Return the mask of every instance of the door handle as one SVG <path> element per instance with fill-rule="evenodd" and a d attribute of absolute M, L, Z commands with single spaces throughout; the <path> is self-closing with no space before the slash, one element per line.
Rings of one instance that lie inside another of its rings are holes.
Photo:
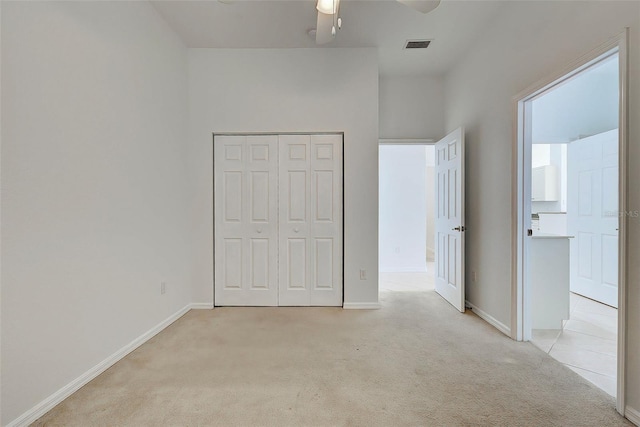
<path fill-rule="evenodd" d="M 294 231 L 296 233 L 300 232 L 299 231 L 299 229 L 298 228 L 294 228 L 293 232 Z"/>
<path fill-rule="evenodd" d="M 465 231 L 465 227 L 463 226 L 459 226 L 454 228 L 451 230 L 463 232 Z"/>
<path fill-rule="evenodd" d="M 258 234 L 262 233 L 262 229 L 257 229 L 257 231 L 256 229 L 257 233 L 260 233 Z"/>

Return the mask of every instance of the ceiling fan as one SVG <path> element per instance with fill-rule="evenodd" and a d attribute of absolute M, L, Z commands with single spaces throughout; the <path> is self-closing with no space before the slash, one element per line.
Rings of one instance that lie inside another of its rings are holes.
<path fill-rule="evenodd" d="M 324 44 L 333 40 L 337 32 L 342 27 L 342 20 L 339 15 L 340 4 L 340 0 L 317 0 L 317 4 L 316 8 L 318 12 L 316 30 L 315 34 L 316 38 L 316 44 Z M 399 2 L 413 9 L 426 14 L 434 9 L 440 4 L 440 0 L 396 0 Z"/>

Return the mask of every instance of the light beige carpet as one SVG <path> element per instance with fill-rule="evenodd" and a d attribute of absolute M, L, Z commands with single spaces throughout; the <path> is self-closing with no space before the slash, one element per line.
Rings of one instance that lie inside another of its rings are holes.
<path fill-rule="evenodd" d="M 214 310 L 192 311 L 38 420 L 35 425 L 94 426 L 580 426 L 609 426 L 630 425 L 614 411 L 614 399 L 530 344 L 514 342 L 471 313 L 460 314 L 432 291 L 422 292 L 384 292 L 381 310 L 361 311 L 332 308 L 218 308 Z"/>

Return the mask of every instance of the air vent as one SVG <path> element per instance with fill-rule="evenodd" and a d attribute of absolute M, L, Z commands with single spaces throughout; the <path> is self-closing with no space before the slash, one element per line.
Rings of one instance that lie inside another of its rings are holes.
<path fill-rule="evenodd" d="M 408 40 L 405 45 L 404 49 L 424 49 L 428 47 L 431 42 L 431 40 Z"/>

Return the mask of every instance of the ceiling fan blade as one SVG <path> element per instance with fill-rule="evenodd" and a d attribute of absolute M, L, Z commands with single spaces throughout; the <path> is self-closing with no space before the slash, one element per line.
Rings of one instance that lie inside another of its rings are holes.
<path fill-rule="evenodd" d="M 316 44 L 325 44 L 332 41 L 334 38 L 332 35 L 332 28 L 334 24 L 334 16 L 318 12 L 316 31 Z"/>
<path fill-rule="evenodd" d="M 434 9 L 440 4 L 440 0 L 397 0 L 397 1 L 418 11 L 426 14 Z"/>

